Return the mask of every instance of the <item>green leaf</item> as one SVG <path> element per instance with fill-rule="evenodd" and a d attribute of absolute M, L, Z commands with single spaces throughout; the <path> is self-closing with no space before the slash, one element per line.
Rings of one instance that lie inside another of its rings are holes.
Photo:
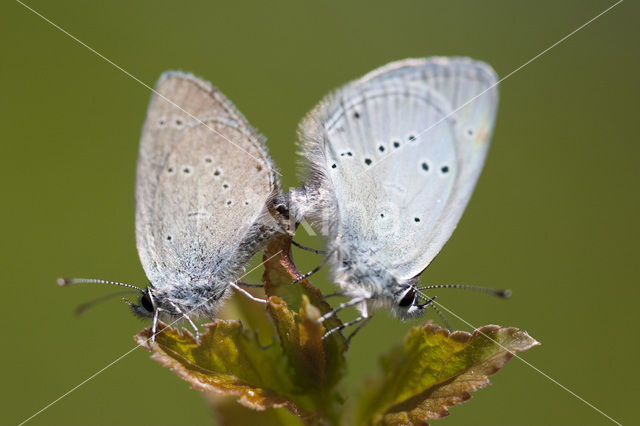
<path fill-rule="evenodd" d="M 467 400 L 471 392 L 489 384 L 488 376 L 495 373 L 518 351 L 526 350 L 539 343 L 523 332 L 511 327 L 485 326 L 471 334 L 464 332 L 450 332 L 430 323 L 411 329 L 401 345 L 382 358 L 383 374 L 368 383 L 360 401 L 350 398 L 352 405 L 345 408 L 345 400 L 338 389 L 346 370 L 345 357 L 347 346 L 341 332 L 332 333 L 326 340 L 322 338 L 328 330 L 342 325 L 336 316 L 319 323 L 318 319 L 333 309 L 306 279 L 294 284 L 293 280 L 300 276 L 295 267 L 291 255 L 289 238 L 283 237 L 271 243 L 265 252 L 264 290 L 267 297 L 266 305 L 246 300 L 239 295 L 231 299 L 226 311 L 232 318 L 242 318 L 248 329 L 240 321 L 217 319 L 212 323 L 204 326 L 205 332 L 198 343 L 190 333 L 161 325 L 154 344 L 150 343 L 151 331 L 147 328 L 134 337 L 140 345 L 153 353 L 152 357 L 198 388 L 207 392 L 210 403 L 222 424 L 294 424 L 299 421 L 308 424 L 341 424 L 356 405 L 359 424 L 425 424 L 426 420 L 448 416 L 448 407 Z M 254 410 L 270 410 L 260 414 L 229 404 L 229 397 Z M 292 418 L 282 407 L 299 418 Z"/>
<path fill-rule="evenodd" d="M 212 415 L 216 418 L 218 426 L 226 426 L 249 425 L 254 424 L 262 426 L 299 426 L 304 423 L 284 408 L 271 408 L 261 411 L 247 408 L 237 403 L 234 397 L 216 395 L 211 393 L 205 393 L 205 398 L 211 407 Z"/>
<path fill-rule="evenodd" d="M 302 414 L 299 408 L 287 395 L 294 386 L 287 374 L 281 349 L 276 345 L 264 347 L 259 343 L 254 333 L 243 328 L 239 321 L 216 320 L 212 323 L 205 325 L 206 331 L 197 343 L 191 334 L 161 324 L 154 345 L 150 344 L 151 331 L 149 327 L 134 336 L 139 345 L 153 353 L 152 358 L 171 369 L 179 376 L 190 382 L 194 388 L 219 394 L 238 395 L 240 403 L 250 408 L 259 409 L 284 406 L 298 415 Z"/>
<path fill-rule="evenodd" d="M 494 374 L 508 362 L 516 352 L 523 351 L 540 344 L 526 333 L 515 328 L 502 328 L 492 325 L 485 326 L 470 333 L 458 331 L 452 333 L 433 324 L 428 323 L 410 330 L 402 345 L 395 348 L 382 358 L 383 375 L 368 383 L 358 410 L 360 422 L 364 424 L 403 425 L 426 424 L 425 420 L 441 418 L 449 414 L 448 407 L 470 399 L 470 393 L 489 384 L 488 376 Z"/>
<path fill-rule="evenodd" d="M 302 295 L 306 295 L 310 302 L 319 309 L 322 315 L 334 309 L 324 299 L 323 295 L 317 288 L 313 287 L 307 279 L 303 279 L 293 285 L 293 281 L 298 279 L 301 275 L 297 270 L 292 257 L 291 248 L 291 238 L 286 236 L 281 236 L 273 241 L 267 246 L 263 258 L 265 269 L 263 276 L 263 280 L 265 287 L 265 291 L 268 296 L 277 296 L 285 300 L 292 310 L 299 310 L 302 299 Z M 325 327 L 331 328 L 341 325 L 340 319 L 333 317 L 324 322 Z"/>
<path fill-rule="evenodd" d="M 326 339 L 322 339 L 325 331 L 341 326 L 341 322 L 335 315 L 320 324 L 315 323 L 319 318 L 333 309 L 324 299 L 323 294 L 305 279 L 293 284 L 293 279 L 297 279 L 300 275 L 296 269 L 291 256 L 290 238 L 282 237 L 269 245 L 264 253 L 265 271 L 263 278 L 266 294 L 272 298 L 268 311 L 273 319 L 283 347 L 292 361 L 297 374 L 307 378 L 308 385 L 321 390 L 336 386 L 346 372 L 345 354 L 347 350 L 346 341 L 341 333 L 333 333 Z M 293 321 L 288 312 L 281 308 L 288 305 L 300 310 L 302 320 Z"/>

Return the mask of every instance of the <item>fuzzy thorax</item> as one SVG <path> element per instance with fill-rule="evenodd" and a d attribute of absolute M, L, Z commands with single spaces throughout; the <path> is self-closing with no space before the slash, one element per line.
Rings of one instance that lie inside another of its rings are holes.
<path fill-rule="evenodd" d="M 363 299 L 363 303 L 358 307 L 365 317 L 370 312 L 387 307 L 395 317 L 404 320 L 420 316 L 424 313 L 424 308 L 418 305 L 418 294 L 414 285 L 418 279 L 400 280 L 391 275 L 387 269 L 369 255 L 363 253 L 352 247 L 346 250 L 336 246 L 330 260 L 332 264 L 333 280 L 350 299 Z"/>

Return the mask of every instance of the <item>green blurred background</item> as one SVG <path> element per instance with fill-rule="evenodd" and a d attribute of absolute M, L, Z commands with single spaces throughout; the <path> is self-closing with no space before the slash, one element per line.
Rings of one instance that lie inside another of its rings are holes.
<path fill-rule="evenodd" d="M 437 300 L 475 325 L 494 323 L 523 328 L 544 344 L 522 355 L 529 362 L 620 422 L 633 424 L 640 391 L 638 327 L 639 147 L 637 125 L 640 64 L 638 57 L 638 4 L 626 1 L 502 83 L 496 131 L 485 169 L 461 224 L 422 280 L 429 283 L 470 283 L 514 290 L 514 298 L 504 301 L 466 292 L 441 291 Z M 113 289 L 92 287 L 61 289 L 55 286 L 56 276 L 88 276 L 145 284 L 134 243 L 134 177 L 139 134 L 151 92 L 16 2 L 6 1 L 0 10 L 1 65 L 2 175 L 2 316 L 3 320 L 1 424 L 18 424 L 134 347 L 131 336 L 143 326 L 118 300 L 97 307 L 78 320 L 73 307 Z M 284 187 L 296 185 L 295 129 L 299 119 L 328 91 L 392 60 L 433 55 L 467 55 L 489 62 L 503 77 L 609 6 L 613 1 L 338 1 L 60 1 L 30 0 L 26 3 L 149 85 L 166 69 L 190 70 L 216 84 L 269 140 L 269 149 L 284 175 Z M 32 420 L 31 424 L 212 424 L 210 414 L 199 393 L 137 349 Z M 452 408 L 450 416 L 433 424 L 460 425 L 611 424 L 607 419 L 515 358 L 466 404 Z M 349 395 L 353 395 L 364 375 L 377 370 L 378 355 L 399 340 L 413 323 L 400 323 L 381 313 L 359 334 L 350 352 Z M 319 262 L 315 255 L 297 254 L 301 271 Z M 313 280 L 327 291 L 326 270 Z M 320 247 L 322 241 L 301 235 L 299 241 Z"/>

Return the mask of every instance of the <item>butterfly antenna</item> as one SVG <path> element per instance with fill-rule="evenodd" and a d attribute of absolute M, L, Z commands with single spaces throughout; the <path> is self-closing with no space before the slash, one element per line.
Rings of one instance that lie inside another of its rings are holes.
<path fill-rule="evenodd" d="M 71 285 L 88 283 L 89 284 L 103 284 L 120 286 L 134 289 L 140 292 L 145 292 L 142 289 L 133 285 L 119 282 L 98 279 L 82 278 L 57 278 L 57 284 L 62 287 Z"/>
<path fill-rule="evenodd" d="M 77 306 L 75 313 L 77 316 L 81 316 L 83 314 L 88 310 L 93 307 L 99 304 L 116 297 L 121 296 L 125 294 L 130 294 L 135 293 L 138 291 L 130 290 L 122 291 L 105 295 L 88 302 L 82 304 Z"/>
<path fill-rule="evenodd" d="M 448 288 L 460 289 L 469 290 L 492 295 L 498 297 L 507 299 L 511 297 L 512 292 L 508 289 L 503 290 L 499 290 L 488 288 L 470 285 L 454 284 L 445 284 L 441 285 L 431 285 L 423 287 L 418 287 L 417 290 L 426 290 Z"/>

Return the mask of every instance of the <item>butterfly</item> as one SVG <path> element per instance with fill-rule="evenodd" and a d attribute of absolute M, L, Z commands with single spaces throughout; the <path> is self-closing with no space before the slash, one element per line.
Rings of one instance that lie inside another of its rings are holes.
<path fill-rule="evenodd" d="M 375 309 L 386 308 L 401 319 L 419 316 L 433 300 L 422 294 L 424 290 L 437 287 L 473 287 L 469 286 L 442 286 L 418 287 L 419 277 L 448 240 L 461 217 L 481 172 L 490 142 L 498 105 L 497 74 L 485 63 L 467 58 L 430 57 L 393 62 L 375 70 L 329 94 L 306 116 L 299 127 L 304 184 L 287 195 L 297 221 L 307 220 L 326 235 L 326 250 L 332 279 L 349 299 L 322 319 L 348 306 L 356 306 L 361 314 L 353 323 L 367 319 Z M 506 292 L 484 289 L 497 295 L 507 296 Z"/>
<path fill-rule="evenodd" d="M 251 258 L 279 233 L 286 232 L 272 200 L 281 193 L 278 174 L 265 146 L 265 141 L 226 97 L 209 83 L 190 74 L 171 71 L 163 74 L 158 81 L 149 105 L 141 139 L 136 176 L 135 201 L 135 220 L 136 240 L 139 256 L 150 285 L 143 289 L 128 284 L 92 279 L 61 279 L 58 284 L 65 285 L 83 282 L 111 284 L 132 288 L 140 293 L 139 304 L 129 303 L 134 313 L 153 319 L 153 335 L 159 317 L 184 318 L 198 331 L 191 317 L 214 317 L 233 287 L 242 292 L 235 282 Z"/>

